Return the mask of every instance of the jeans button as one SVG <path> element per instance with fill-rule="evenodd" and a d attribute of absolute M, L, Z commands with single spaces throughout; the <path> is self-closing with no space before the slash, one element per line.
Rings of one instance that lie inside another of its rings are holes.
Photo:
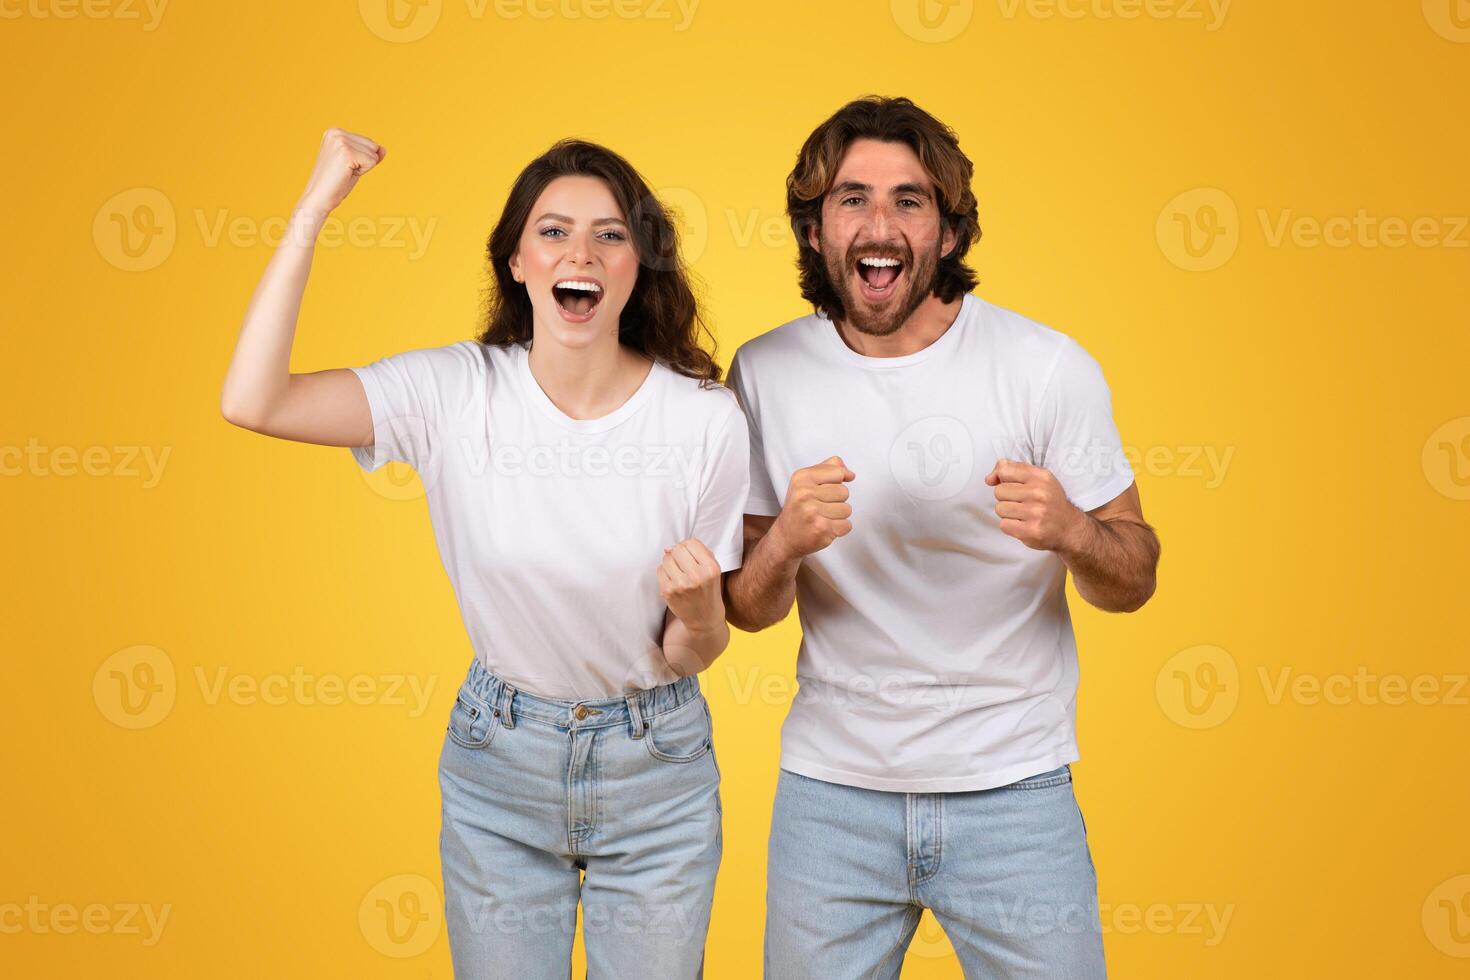
<path fill-rule="evenodd" d="M 582 720 L 587 717 L 588 711 L 584 705 L 578 705 L 573 712 L 575 719 Z"/>

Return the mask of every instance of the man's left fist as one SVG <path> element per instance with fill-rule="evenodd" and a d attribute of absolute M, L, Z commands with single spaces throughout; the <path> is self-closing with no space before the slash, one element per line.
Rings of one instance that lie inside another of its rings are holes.
<path fill-rule="evenodd" d="M 985 483 L 995 488 L 996 513 L 1000 519 L 1001 530 L 1034 550 L 1064 551 L 1086 521 L 1086 515 L 1068 500 L 1063 489 L 1053 474 L 1044 468 L 1002 458 L 985 478 Z"/>

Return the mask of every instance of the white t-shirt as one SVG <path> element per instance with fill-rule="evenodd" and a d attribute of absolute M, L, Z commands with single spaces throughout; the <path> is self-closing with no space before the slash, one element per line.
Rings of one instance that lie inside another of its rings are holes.
<path fill-rule="evenodd" d="M 748 487 L 748 439 L 745 421 L 730 390 L 700 384 L 656 362 L 641 386 L 623 405 L 599 419 L 575 420 L 556 407 L 531 374 L 525 346 L 495 347 L 468 340 L 446 346 L 406 351 L 353 369 L 366 389 L 375 428 L 374 446 L 351 448 L 355 460 L 369 472 L 394 459 L 414 467 L 425 488 L 435 538 L 475 652 L 487 669 L 528 693 L 569 700 L 609 697 L 675 680 L 659 652 L 665 612 L 656 575 L 665 549 L 690 536 L 704 542 L 725 572 L 741 564 L 743 508 Z"/>
<path fill-rule="evenodd" d="M 887 358 L 859 355 L 846 345 L 829 319 L 813 313 L 749 341 L 735 355 L 730 378 L 750 421 L 752 477 L 747 513 L 777 515 L 794 471 L 839 455 L 856 477 L 849 484 L 853 531 L 803 561 L 796 582 L 803 638 L 796 666 L 800 687 L 783 726 L 781 766 L 826 781 L 890 791 L 927 792 L 974 790 L 998 786 L 1074 761 L 1077 654 L 1064 592 L 1065 566 L 1054 553 L 1033 550 L 1001 531 L 986 476 L 1001 456 L 1052 470 L 1074 504 L 1087 511 L 1114 499 L 1134 481 L 1111 416 L 1110 392 L 1096 362 L 1072 338 L 970 294 L 965 296 L 954 324 L 930 346 L 910 355 Z"/>

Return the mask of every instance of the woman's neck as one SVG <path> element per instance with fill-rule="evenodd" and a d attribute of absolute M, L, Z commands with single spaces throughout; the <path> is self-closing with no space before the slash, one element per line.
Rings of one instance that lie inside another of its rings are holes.
<path fill-rule="evenodd" d="M 537 330 L 528 355 L 528 364 L 535 380 L 556 407 L 572 419 L 595 419 L 609 414 L 625 402 L 639 389 L 652 367 L 652 360 L 620 344 L 614 334 L 585 347 L 573 348 L 557 343 L 547 331 Z"/>

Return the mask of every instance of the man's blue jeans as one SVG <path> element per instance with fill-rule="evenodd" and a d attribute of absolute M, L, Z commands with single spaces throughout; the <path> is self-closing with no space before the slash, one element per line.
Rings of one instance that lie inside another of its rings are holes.
<path fill-rule="evenodd" d="M 1004 786 L 981 791 L 938 793 L 886 792 L 836 784 L 781 770 L 769 843 L 765 964 L 767 980 L 884 980 L 897 977 L 923 908 L 930 908 L 956 950 L 965 978 L 1035 978 L 1039 980 L 1092 980 L 1105 976 L 1096 878 L 1083 819 L 1072 790 L 1070 768 L 1065 766 Z"/>

